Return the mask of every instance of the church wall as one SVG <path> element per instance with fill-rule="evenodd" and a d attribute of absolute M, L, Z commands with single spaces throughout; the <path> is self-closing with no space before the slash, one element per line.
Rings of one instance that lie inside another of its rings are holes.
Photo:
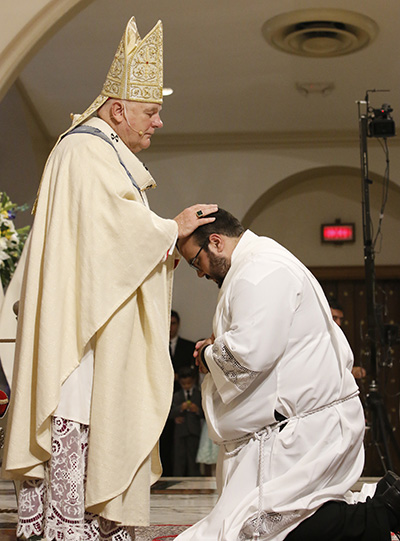
<path fill-rule="evenodd" d="M 249 216 L 249 211 L 261 200 L 263 204 L 247 225 L 259 233 L 271 235 L 295 252 L 306 264 L 316 266 L 362 264 L 360 215 L 362 206 L 358 199 L 357 174 L 351 174 L 349 180 L 323 175 L 307 183 L 307 173 L 317 169 L 338 166 L 357 169 L 359 165 L 359 150 L 357 141 L 351 144 L 333 142 L 324 144 L 316 142 L 306 144 L 300 140 L 291 144 L 262 145 L 252 149 L 251 144 L 229 148 L 214 138 L 214 146 L 197 146 L 196 142 L 184 149 L 173 147 L 167 150 L 154 137 L 153 149 L 140 156 L 149 166 L 160 187 L 148 195 L 153 209 L 162 216 L 173 217 L 186 206 L 199 202 L 216 202 L 242 219 Z M 7 3 L 2 7 L 2 30 L 0 34 L 0 99 L 5 96 L 0 105 L 0 129 L 2 144 L 0 148 L 0 190 L 6 190 L 17 203 L 33 202 L 48 144 L 31 114 L 25 108 L 18 90 L 14 87 L 6 94 L 22 67 L 37 50 L 45 39 L 78 10 L 89 4 L 91 0 L 21 0 Z M 182 334 L 194 339 L 211 334 L 210 324 L 217 294 L 216 284 L 196 279 L 195 273 L 184 262 L 177 268 L 174 294 L 174 306 L 182 315 Z M 321 247 L 318 235 L 319 224 L 336 218 L 357 221 L 357 241 L 353 246 L 339 247 Z M 388 215 L 385 219 L 383 249 L 377 264 L 399 264 L 396 242 L 399 236 L 399 217 L 394 207 L 399 208 L 398 193 L 392 196 L 390 191 Z M 384 155 L 376 142 L 371 142 L 370 155 L 370 170 L 378 177 L 384 172 Z M 393 187 L 400 186 L 400 147 L 394 142 L 390 152 Z M 279 189 L 287 179 L 301 173 L 305 175 L 298 184 Z M 377 194 L 374 198 L 374 213 L 377 209 Z"/>
<path fill-rule="evenodd" d="M 52 35 L 68 20 L 94 0 L 19 0 L 12 2 L 2 2 L 0 33 L 0 100 L 3 98 L 18 76 L 22 68 L 46 41 Z"/>
<path fill-rule="evenodd" d="M 2 31 L 0 34 L 0 51 L 4 51 L 7 47 L 32 19 L 36 17 L 38 13 L 52 3 L 51 0 L 21 0 L 18 2 L 4 2 L 2 6 L 2 19 L 5 24 L 2 25 Z"/>
<path fill-rule="evenodd" d="M 148 194 L 153 209 L 163 216 L 172 218 L 184 208 L 197 202 L 215 202 L 243 220 L 251 207 L 265 197 L 265 204 L 251 222 L 246 224 L 260 234 L 270 235 L 290 249 L 308 266 L 334 266 L 363 265 L 361 214 L 361 176 L 359 170 L 359 144 L 316 148 L 272 148 L 221 150 L 157 150 L 156 138 L 152 150 L 141 156 L 158 182 L 157 190 Z M 193 339 L 211 334 L 211 322 L 218 292 L 214 283 L 201 279 L 182 261 L 177 270 L 174 289 L 173 306 L 182 316 L 182 335 Z M 377 255 L 377 265 L 400 265 L 400 255 L 398 247 L 400 219 L 399 180 L 400 151 L 398 147 L 389 143 L 392 175 L 386 214 L 383 226 L 382 254 Z M 348 246 L 321 246 L 319 228 L 321 223 L 337 219 L 356 222 L 357 234 L 356 243 Z M 371 190 L 371 203 L 373 218 L 377 217 L 381 194 L 381 176 L 384 172 L 385 162 L 383 152 L 371 141 L 370 158 L 370 177 L 376 179 Z M 279 185 L 296 174 L 303 179 L 281 191 Z M 342 168 L 348 175 L 342 176 L 328 171 L 336 167 Z M 324 175 L 315 177 L 314 170 L 325 171 Z M 267 198 L 270 189 L 271 201 Z"/>
<path fill-rule="evenodd" d="M 360 266 L 364 265 L 362 215 L 360 174 L 332 174 L 306 179 L 278 194 L 265 203 L 264 208 L 249 225 L 256 233 L 271 236 L 289 249 L 308 266 Z M 400 221 L 400 190 L 392 183 L 389 188 L 389 194 L 381 230 L 382 235 L 378 237 L 376 245 L 376 265 L 400 265 L 399 243 Z M 334 223 L 337 218 L 344 223 L 355 223 L 356 239 L 355 243 L 330 244 L 322 243 L 320 235 L 322 223 Z M 383 189 L 382 182 L 377 178 L 370 187 L 370 195 L 371 217 L 374 224 L 373 235 L 377 233 Z"/>
<path fill-rule="evenodd" d="M 159 144 L 155 135 L 152 149 L 138 155 L 148 166 L 158 183 L 158 188 L 148 194 L 152 209 L 164 217 L 172 218 L 184 208 L 198 202 L 215 202 L 230 211 L 256 232 L 271 236 L 289 248 L 309 266 L 335 266 L 362 265 L 361 192 L 361 178 L 359 174 L 359 148 L 356 140 L 352 145 L 292 147 L 283 145 L 272 148 L 198 148 L 194 145 L 186 149 L 162 149 L 162 138 L 160 133 Z M 30 112 L 26 109 L 17 88 L 13 87 L 0 105 L 0 125 L 2 144 L 0 148 L 0 189 L 6 191 L 15 202 L 33 204 L 42 168 L 48 149 L 48 142 Z M 192 270 L 182 261 L 176 272 L 173 305 L 182 315 L 182 334 L 194 340 L 211 333 L 211 321 L 218 291 L 214 283 L 198 279 Z M 383 231 L 382 253 L 377 256 L 377 264 L 392 265 L 400 264 L 398 246 L 399 230 L 399 168 L 400 152 L 398 146 L 389 142 L 392 180 Z M 319 239 L 319 226 L 323 222 L 337 219 L 356 222 L 357 238 L 355 245 L 343 246 L 322 246 Z M 374 182 L 373 213 L 377 215 L 380 197 L 380 179 L 385 167 L 383 152 L 371 143 L 370 156 L 370 174 L 378 179 Z M 331 168 L 343 168 L 347 175 L 333 174 Z M 25 224 L 31 220 L 27 211 L 20 218 Z"/>
<path fill-rule="evenodd" d="M 26 115 L 23 102 L 17 90 L 14 85 L 7 94 L 0 104 L 0 164 L 0 191 L 5 191 L 14 203 L 21 205 L 26 203 L 31 206 L 34 202 L 40 176 L 39 168 L 37 159 L 38 153 L 33 144 L 33 140 L 28 126 L 29 120 Z M 17 216 L 16 223 L 17 227 L 28 224 L 32 222 L 30 211 L 28 210 Z"/>

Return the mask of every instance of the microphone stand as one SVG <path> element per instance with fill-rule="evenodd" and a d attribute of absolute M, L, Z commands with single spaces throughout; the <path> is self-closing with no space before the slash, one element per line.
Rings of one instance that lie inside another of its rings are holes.
<path fill-rule="evenodd" d="M 384 405 L 382 397 L 379 392 L 378 377 L 378 359 L 380 352 L 378 345 L 378 335 L 377 314 L 375 296 L 375 273 L 374 250 L 372 238 L 372 225 L 370 213 L 370 203 L 369 188 L 372 182 L 369 178 L 368 165 L 367 138 L 368 130 L 368 91 L 364 102 L 358 101 L 361 168 L 362 188 L 362 211 L 365 277 L 366 290 L 368 342 L 370 365 L 371 382 L 366 399 L 371 412 L 371 425 L 372 441 L 385 472 L 393 469 L 393 464 L 388 443 L 388 435 L 400 458 L 400 449 L 394 436 Z M 366 103 L 366 114 L 361 114 L 360 107 L 361 103 Z"/>

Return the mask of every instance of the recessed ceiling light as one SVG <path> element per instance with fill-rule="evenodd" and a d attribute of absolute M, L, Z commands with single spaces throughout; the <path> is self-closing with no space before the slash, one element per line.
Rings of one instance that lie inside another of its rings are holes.
<path fill-rule="evenodd" d="M 262 28 L 262 33 L 266 41 L 275 48 L 288 53 L 309 57 L 322 58 L 339 56 L 352 53 L 366 47 L 374 40 L 378 33 L 378 25 L 370 18 L 360 13 L 339 9 L 310 9 L 298 10 L 281 14 L 266 21 Z"/>
<path fill-rule="evenodd" d="M 164 87 L 162 92 L 163 96 L 168 96 L 172 94 L 174 93 L 172 92 L 174 92 L 172 88 Z"/>

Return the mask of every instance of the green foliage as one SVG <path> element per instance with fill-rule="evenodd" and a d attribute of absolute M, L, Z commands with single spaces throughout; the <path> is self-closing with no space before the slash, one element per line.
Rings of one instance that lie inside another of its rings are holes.
<path fill-rule="evenodd" d="M 30 230 L 30 226 L 26 226 L 22 228 L 16 229 L 14 224 L 14 220 L 17 213 L 28 209 L 28 205 L 25 204 L 20 206 L 12 202 L 5 192 L 0 192 L 0 278 L 5 291 L 14 273 L 21 255 L 25 242 Z"/>

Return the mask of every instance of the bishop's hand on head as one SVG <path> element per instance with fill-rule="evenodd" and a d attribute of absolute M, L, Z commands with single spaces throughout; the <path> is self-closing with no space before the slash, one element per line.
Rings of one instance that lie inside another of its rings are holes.
<path fill-rule="evenodd" d="M 219 206 L 215 204 L 197 204 L 183 210 L 183 211 L 174 218 L 178 225 L 178 239 L 185 238 L 192 234 L 194 230 L 200 226 L 214 221 L 215 217 L 208 217 L 208 215 L 217 211 Z"/>

